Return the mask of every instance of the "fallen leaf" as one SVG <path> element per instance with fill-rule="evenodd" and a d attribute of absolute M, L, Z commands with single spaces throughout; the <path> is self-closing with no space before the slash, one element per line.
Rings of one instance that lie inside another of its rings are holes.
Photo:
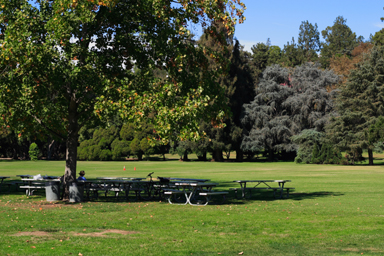
<path fill-rule="evenodd" d="M 237 254 L 242 255 L 245 254 L 243 253 L 245 252 L 241 252 Z"/>
<path fill-rule="evenodd" d="M 31 246 L 31 248 L 36 248 L 36 246 Z"/>

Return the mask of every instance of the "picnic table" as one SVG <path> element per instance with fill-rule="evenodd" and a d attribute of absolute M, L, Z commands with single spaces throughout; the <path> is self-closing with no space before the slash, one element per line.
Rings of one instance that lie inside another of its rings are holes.
<path fill-rule="evenodd" d="M 104 180 L 143 180 L 147 178 L 133 177 L 98 177 L 95 179 Z"/>
<path fill-rule="evenodd" d="M 59 182 L 60 182 L 60 176 L 42 176 L 42 179 L 35 179 L 34 176 L 30 175 L 26 175 L 29 177 L 20 179 L 25 183 L 23 184 L 18 188 L 22 188 L 26 189 L 26 195 L 29 196 L 33 195 L 33 192 L 36 190 L 41 189 L 45 189 L 47 184 L 48 183 L 52 181 Z"/>
<path fill-rule="evenodd" d="M 195 206 L 204 206 L 208 204 L 212 196 L 219 195 L 223 196 L 223 201 L 225 200 L 225 196 L 229 192 L 212 191 L 212 188 L 217 186 L 219 184 L 217 183 L 193 182 L 175 182 L 176 189 L 165 189 L 163 194 L 167 196 L 168 203 L 173 204 L 179 204 L 184 205 L 189 204 Z M 204 199 L 203 201 L 199 200 L 198 201 L 199 197 L 203 197 Z"/>
<path fill-rule="evenodd" d="M 187 181 L 198 182 L 206 182 L 211 180 L 209 179 L 203 179 L 187 178 L 172 178 L 172 177 L 168 179 L 171 181 L 184 181 L 189 182 Z"/>
<path fill-rule="evenodd" d="M 125 199 L 128 200 L 128 196 L 131 191 L 135 193 L 135 200 L 142 199 L 153 199 L 153 186 L 159 182 L 153 181 L 141 180 L 144 178 L 138 178 L 120 179 L 112 177 L 99 177 L 95 180 L 88 180 L 84 181 L 86 194 L 88 199 L 90 199 L 90 193 L 93 192 L 94 197 L 98 197 L 98 192 L 103 191 L 107 197 L 108 192 L 114 192 L 116 199 L 121 191 L 125 193 Z M 148 195 L 143 195 L 146 193 Z"/>
<path fill-rule="evenodd" d="M 7 176 L 0 176 L 0 181 L 1 179 L 0 184 L 0 190 L 1 192 L 1 188 L 3 184 L 3 181 L 8 178 L 11 178 Z"/>
<path fill-rule="evenodd" d="M 242 199 L 246 197 L 246 192 L 249 191 L 249 197 L 251 197 L 251 191 L 254 190 L 273 190 L 275 199 L 276 198 L 280 198 L 279 199 L 283 198 L 283 194 L 285 190 L 286 192 L 286 198 L 290 197 L 289 196 L 289 190 L 293 190 L 295 188 L 290 188 L 284 187 L 285 183 L 290 182 L 292 181 L 290 180 L 235 180 L 237 181 L 232 181 L 240 184 L 241 195 Z M 257 183 L 253 186 L 248 186 L 247 188 L 247 183 Z M 275 183 L 277 183 L 279 187 L 272 187 L 271 185 Z M 236 196 L 237 198 L 237 191 L 240 189 L 234 188 Z M 279 192 L 278 194 L 275 192 Z"/>

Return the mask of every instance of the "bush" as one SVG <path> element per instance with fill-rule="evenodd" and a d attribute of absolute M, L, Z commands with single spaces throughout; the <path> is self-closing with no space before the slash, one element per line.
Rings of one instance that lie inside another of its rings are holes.
<path fill-rule="evenodd" d="M 36 143 L 32 143 L 29 148 L 29 155 L 31 160 L 34 161 L 38 160 L 38 157 L 40 153 L 40 151 Z"/>

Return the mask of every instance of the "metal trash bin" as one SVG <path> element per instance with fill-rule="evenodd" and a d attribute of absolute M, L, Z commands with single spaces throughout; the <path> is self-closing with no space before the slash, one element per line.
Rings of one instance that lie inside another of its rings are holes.
<path fill-rule="evenodd" d="M 58 181 L 47 181 L 49 182 L 45 182 L 46 200 L 49 201 L 55 201 L 59 200 L 60 196 L 60 182 Z"/>
<path fill-rule="evenodd" d="M 84 184 L 83 182 L 75 181 L 74 182 L 70 182 L 69 187 L 69 202 L 82 202 L 83 200 L 84 188 Z"/>

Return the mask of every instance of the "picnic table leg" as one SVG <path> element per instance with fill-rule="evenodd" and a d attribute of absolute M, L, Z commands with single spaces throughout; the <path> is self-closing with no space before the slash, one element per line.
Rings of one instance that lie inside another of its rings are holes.
<path fill-rule="evenodd" d="M 246 198 L 245 197 L 246 183 L 244 183 L 240 182 L 240 184 L 242 191 L 242 198 Z"/>

